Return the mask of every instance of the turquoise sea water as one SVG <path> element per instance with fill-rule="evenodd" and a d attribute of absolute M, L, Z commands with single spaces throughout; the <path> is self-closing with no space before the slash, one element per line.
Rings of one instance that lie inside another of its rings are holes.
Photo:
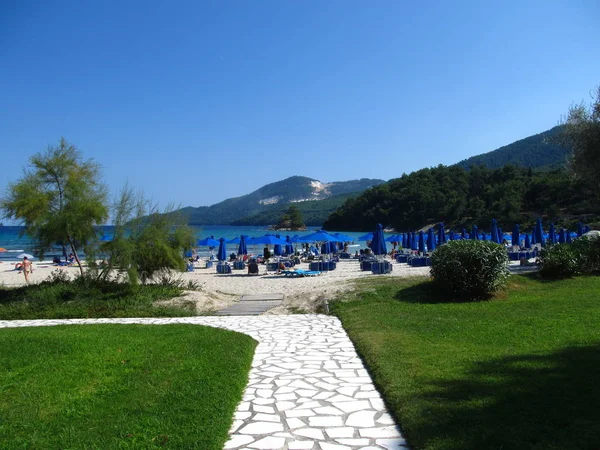
<path fill-rule="evenodd" d="M 217 240 L 221 237 L 229 240 L 239 236 L 242 234 L 253 237 L 261 236 L 268 233 L 273 234 L 278 233 L 283 239 L 287 235 L 306 235 L 314 232 L 317 228 L 310 228 L 306 231 L 296 232 L 277 232 L 268 230 L 266 227 L 246 226 L 226 226 L 214 225 L 216 226 L 194 227 L 198 239 L 212 236 Z M 24 227 L 6 226 L 0 226 L 0 248 L 4 248 L 8 252 L 0 252 L 0 260 L 16 260 L 18 255 L 23 252 L 36 256 L 37 254 L 35 243 L 31 238 L 26 235 L 21 236 Z M 356 239 L 349 249 L 355 251 L 361 248 L 366 248 L 366 242 L 357 240 L 361 236 L 366 232 L 348 232 L 341 230 L 330 230 L 331 233 L 340 232 Z M 62 256 L 62 249 L 58 247 L 51 251 L 45 253 L 45 259 L 52 259 L 53 256 Z M 104 226 L 99 229 L 103 234 L 110 237 L 113 231 L 113 226 Z M 227 248 L 229 253 L 237 251 L 237 244 L 229 244 Z M 257 252 L 262 252 L 262 248 L 255 247 L 253 250 Z M 201 256 L 208 249 L 200 249 Z"/>

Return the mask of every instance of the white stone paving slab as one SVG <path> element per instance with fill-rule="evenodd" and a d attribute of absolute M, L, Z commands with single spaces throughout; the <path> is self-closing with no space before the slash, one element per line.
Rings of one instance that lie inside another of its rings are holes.
<path fill-rule="evenodd" d="M 368 449 L 388 450 L 393 449 L 406 450 L 408 446 L 381 399 L 338 318 L 322 315 L 301 315 L 275 316 L 240 316 L 130 319 L 93 319 L 14 321 L 0 321 L 0 328 L 14 327 L 109 323 L 161 325 L 174 323 L 204 325 L 238 331 L 249 335 L 258 341 L 247 388 L 238 407 L 225 449 L 349 450 Z"/>

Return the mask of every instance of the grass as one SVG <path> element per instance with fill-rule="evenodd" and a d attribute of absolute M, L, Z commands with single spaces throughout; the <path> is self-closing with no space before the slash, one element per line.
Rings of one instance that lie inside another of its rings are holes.
<path fill-rule="evenodd" d="M 0 334 L 0 445 L 3 449 L 118 449 L 143 448 L 222 449 L 232 422 L 233 413 L 245 387 L 256 342 L 248 336 L 230 331 L 191 325 L 72 325 L 65 326 L 1 329 Z"/>
<path fill-rule="evenodd" d="M 359 284 L 359 289 L 349 301 L 332 303 L 332 310 L 340 319 L 370 370 L 391 411 L 396 417 L 410 445 L 417 449 L 437 450 L 460 449 L 600 449 L 600 277 L 585 277 L 545 283 L 535 276 L 511 276 L 506 291 L 490 301 L 470 303 L 449 303 L 433 292 L 429 281 L 379 279 Z"/>
<path fill-rule="evenodd" d="M 51 281 L 15 288 L 0 288 L 0 320 L 35 319 L 98 318 L 131 317 L 169 317 L 195 315 L 192 303 L 185 304 L 181 307 L 156 305 L 156 301 L 168 299 L 181 295 L 182 289 L 176 286 L 156 284 L 134 286 L 124 283 L 93 281 L 85 279 L 77 279 L 73 281 Z"/>

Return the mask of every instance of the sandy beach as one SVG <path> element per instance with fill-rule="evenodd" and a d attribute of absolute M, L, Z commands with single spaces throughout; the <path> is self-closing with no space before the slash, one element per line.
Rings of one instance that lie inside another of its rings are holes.
<path fill-rule="evenodd" d="M 341 260 L 337 265 L 336 270 L 312 277 L 288 277 L 272 272 L 267 273 L 265 264 L 260 266 L 260 275 L 248 275 L 246 270 L 234 270 L 232 274 L 217 274 L 215 265 L 211 268 L 204 268 L 204 261 L 198 261 L 193 272 L 172 273 L 172 278 L 186 281 L 191 280 L 201 288 L 195 291 L 187 291 L 186 295 L 172 300 L 173 302 L 186 301 L 194 301 L 198 313 L 209 313 L 233 304 L 244 294 L 284 294 L 284 301 L 281 306 L 270 311 L 269 314 L 283 314 L 291 312 L 314 312 L 327 299 L 331 299 L 341 292 L 351 289 L 356 279 L 368 277 L 381 278 L 385 275 L 375 275 L 368 271 L 361 271 L 358 260 Z M 62 271 L 72 278 L 79 274 L 78 266 L 62 267 L 55 266 L 50 262 L 33 262 L 34 271 L 30 276 L 30 283 L 39 283 L 49 278 L 53 271 Z M 14 263 L 0 262 L 0 286 L 12 287 L 25 285 L 24 275 L 14 268 Z M 397 277 L 429 276 L 429 267 L 411 267 L 406 264 L 393 262 L 393 272 L 388 276 Z M 308 263 L 302 263 L 295 267 L 308 270 Z"/>

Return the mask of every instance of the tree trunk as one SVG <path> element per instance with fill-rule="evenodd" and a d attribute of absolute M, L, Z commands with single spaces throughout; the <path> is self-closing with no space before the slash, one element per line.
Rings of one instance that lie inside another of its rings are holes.
<path fill-rule="evenodd" d="M 72 252 L 78 265 L 80 272 L 81 275 L 83 275 L 83 268 L 80 260 L 78 256 L 77 251 L 75 247 L 74 243 L 70 235 L 68 235 L 68 239 L 71 249 Z"/>

